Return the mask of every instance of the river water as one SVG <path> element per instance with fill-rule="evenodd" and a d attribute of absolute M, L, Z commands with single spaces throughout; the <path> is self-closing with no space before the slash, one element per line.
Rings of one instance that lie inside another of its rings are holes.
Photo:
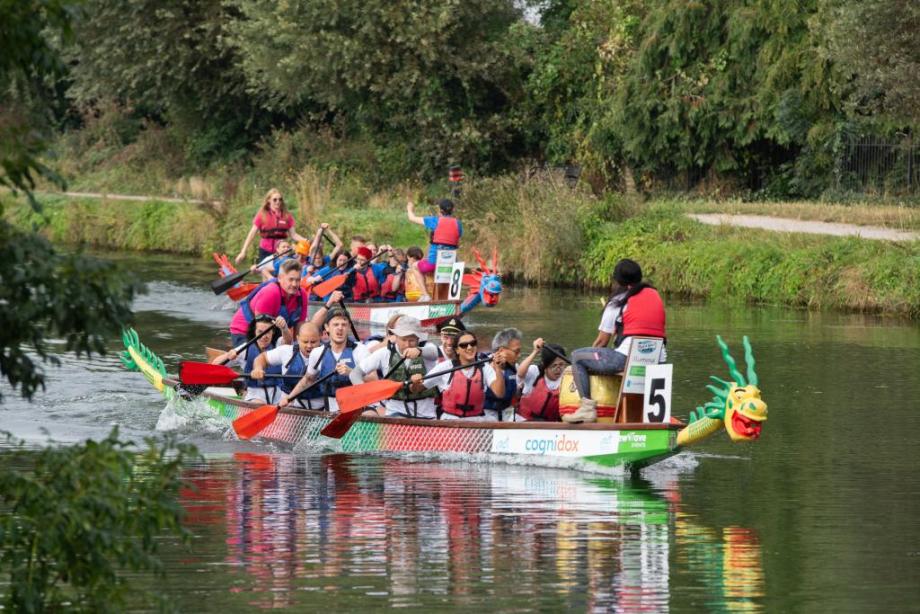
<path fill-rule="evenodd" d="M 60 369 L 49 369 L 49 388 L 30 405 L 17 399 L 4 383 L 3 428 L 33 442 L 101 437 L 114 425 L 136 440 L 168 426 L 201 449 L 206 459 L 189 470 L 190 487 L 183 495 L 194 537 L 190 550 L 168 542 L 163 549 L 168 575 L 160 585 L 181 611 L 237 610 L 259 607 L 361 611 L 395 607 L 473 611 L 782 611 L 920 611 L 920 480 L 915 442 L 920 425 L 920 328 L 911 322 L 837 313 L 808 313 L 783 308 L 709 305 L 668 300 L 669 356 L 675 367 L 673 413 L 681 417 L 711 396 L 704 388 L 708 375 L 727 375 L 713 336 L 725 336 L 741 362 L 740 338 L 752 337 L 761 387 L 770 412 L 760 442 L 734 446 L 723 434 L 636 477 L 527 466 L 356 456 L 295 454 L 260 444 L 232 441 L 218 420 L 179 420 L 140 375 L 121 370 L 115 352 L 89 362 L 65 355 Z M 203 346 L 221 344 L 233 306 L 211 294 L 205 285 L 215 269 L 208 263 L 169 256 L 115 256 L 149 284 L 150 293 L 136 300 L 136 329 L 172 371 L 179 359 L 200 357 Z M 496 309 L 475 311 L 468 320 L 483 337 L 512 324 L 524 330 L 527 345 L 537 335 L 571 348 L 592 342 L 600 312 L 599 293 L 511 288 Z"/>

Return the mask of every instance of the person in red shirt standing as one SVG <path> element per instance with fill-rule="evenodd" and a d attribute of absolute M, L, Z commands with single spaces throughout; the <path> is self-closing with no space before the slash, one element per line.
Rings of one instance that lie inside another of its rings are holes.
<path fill-rule="evenodd" d="M 253 220 L 253 224 L 246 238 L 243 246 L 235 260 L 237 264 L 241 263 L 245 258 L 250 245 L 256 234 L 260 234 L 259 253 L 258 260 L 260 261 L 274 253 L 276 244 L 279 240 L 300 241 L 308 241 L 295 231 L 295 220 L 287 210 L 282 196 L 279 190 L 273 188 L 266 195 L 262 205 Z"/>
<path fill-rule="evenodd" d="M 663 301 L 655 288 L 644 281 L 640 265 L 630 259 L 623 259 L 616 264 L 613 275 L 615 284 L 611 297 L 605 306 L 598 330 L 598 334 L 591 347 L 575 349 L 571 355 L 574 380 L 582 401 L 579 410 L 562 418 L 567 421 L 594 421 L 596 417 L 596 401 L 591 398 L 589 374 L 613 374 L 622 372 L 625 367 L 631 345 L 631 336 L 645 336 L 666 338 L 666 319 Z M 663 348 L 661 356 L 662 363 L 666 360 L 666 352 Z M 614 340 L 614 349 L 606 347 Z"/>

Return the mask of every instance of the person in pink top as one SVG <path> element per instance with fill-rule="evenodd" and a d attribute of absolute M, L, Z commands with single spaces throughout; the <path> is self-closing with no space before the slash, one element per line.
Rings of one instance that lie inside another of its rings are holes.
<path fill-rule="evenodd" d="M 238 265 L 243 261 L 254 237 L 258 233 L 261 238 L 259 245 L 259 261 L 274 254 L 277 241 L 283 240 L 306 241 L 306 239 L 295 231 L 295 220 L 287 210 L 282 196 L 279 190 L 273 188 L 266 195 L 262 205 L 253 220 L 253 224 L 246 238 L 243 246 L 235 260 Z"/>
<path fill-rule="evenodd" d="M 282 333 L 282 339 L 278 343 L 291 343 L 293 336 L 291 332 L 298 322 L 308 320 L 308 294 L 300 287 L 301 265 L 296 259 L 289 259 L 282 264 L 277 278 L 262 283 L 240 302 L 240 306 L 230 323 L 231 342 L 234 347 L 246 342 L 249 323 L 259 314 L 265 314 L 274 318 L 274 323 Z M 333 293 L 329 301 L 341 300 L 341 293 Z M 326 308 L 322 308 L 314 317 L 324 318 Z"/>

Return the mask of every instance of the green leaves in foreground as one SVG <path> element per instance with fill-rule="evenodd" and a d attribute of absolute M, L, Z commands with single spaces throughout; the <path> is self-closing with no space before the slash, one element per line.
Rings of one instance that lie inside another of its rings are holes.
<path fill-rule="evenodd" d="M 62 350 L 74 351 L 78 354 L 105 353 L 105 336 L 118 337 L 119 330 L 131 320 L 130 303 L 139 286 L 127 280 L 113 264 L 82 255 L 58 254 L 48 241 L 36 234 L 19 230 L 0 218 L 0 373 L 27 398 L 44 385 L 44 372 L 33 360 L 32 351 L 45 362 L 58 363 L 58 359 L 50 353 L 46 340 L 50 337 L 62 338 L 65 344 Z"/>
<path fill-rule="evenodd" d="M 0 605 L 12 612 L 38 612 L 66 608 L 92 612 L 121 611 L 129 588 L 125 571 L 163 573 L 162 565 L 156 555 L 159 538 L 169 535 L 187 540 L 189 535 L 181 525 L 183 511 L 178 501 L 182 465 L 198 456 L 194 447 L 168 440 L 163 445 L 147 438 L 147 451 L 138 454 L 131 442 L 120 440 L 116 428 L 107 438 L 67 447 L 49 447 L 37 452 L 20 449 L 5 455 L 0 472 Z"/>

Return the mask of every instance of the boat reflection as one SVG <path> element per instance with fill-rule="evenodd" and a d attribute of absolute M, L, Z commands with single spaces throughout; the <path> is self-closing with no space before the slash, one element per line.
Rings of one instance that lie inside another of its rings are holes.
<path fill-rule="evenodd" d="M 757 533 L 744 527 L 708 528 L 682 509 L 675 478 L 654 481 L 603 478 L 547 468 L 480 464 L 415 462 L 377 457 L 239 454 L 221 470 L 189 475 L 196 488 L 185 495 L 192 530 L 225 531 L 225 564 L 245 571 L 248 581 L 232 583 L 236 591 L 247 592 L 250 606 L 287 607 L 309 600 L 313 605 L 335 593 L 341 600 L 350 594 L 380 598 L 380 607 L 482 606 L 484 593 L 494 608 L 541 606 L 609 611 L 668 611 L 674 599 L 671 583 L 678 577 L 703 593 L 706 603 L 725 610 L 759 610 L 765 582 Z"/>

